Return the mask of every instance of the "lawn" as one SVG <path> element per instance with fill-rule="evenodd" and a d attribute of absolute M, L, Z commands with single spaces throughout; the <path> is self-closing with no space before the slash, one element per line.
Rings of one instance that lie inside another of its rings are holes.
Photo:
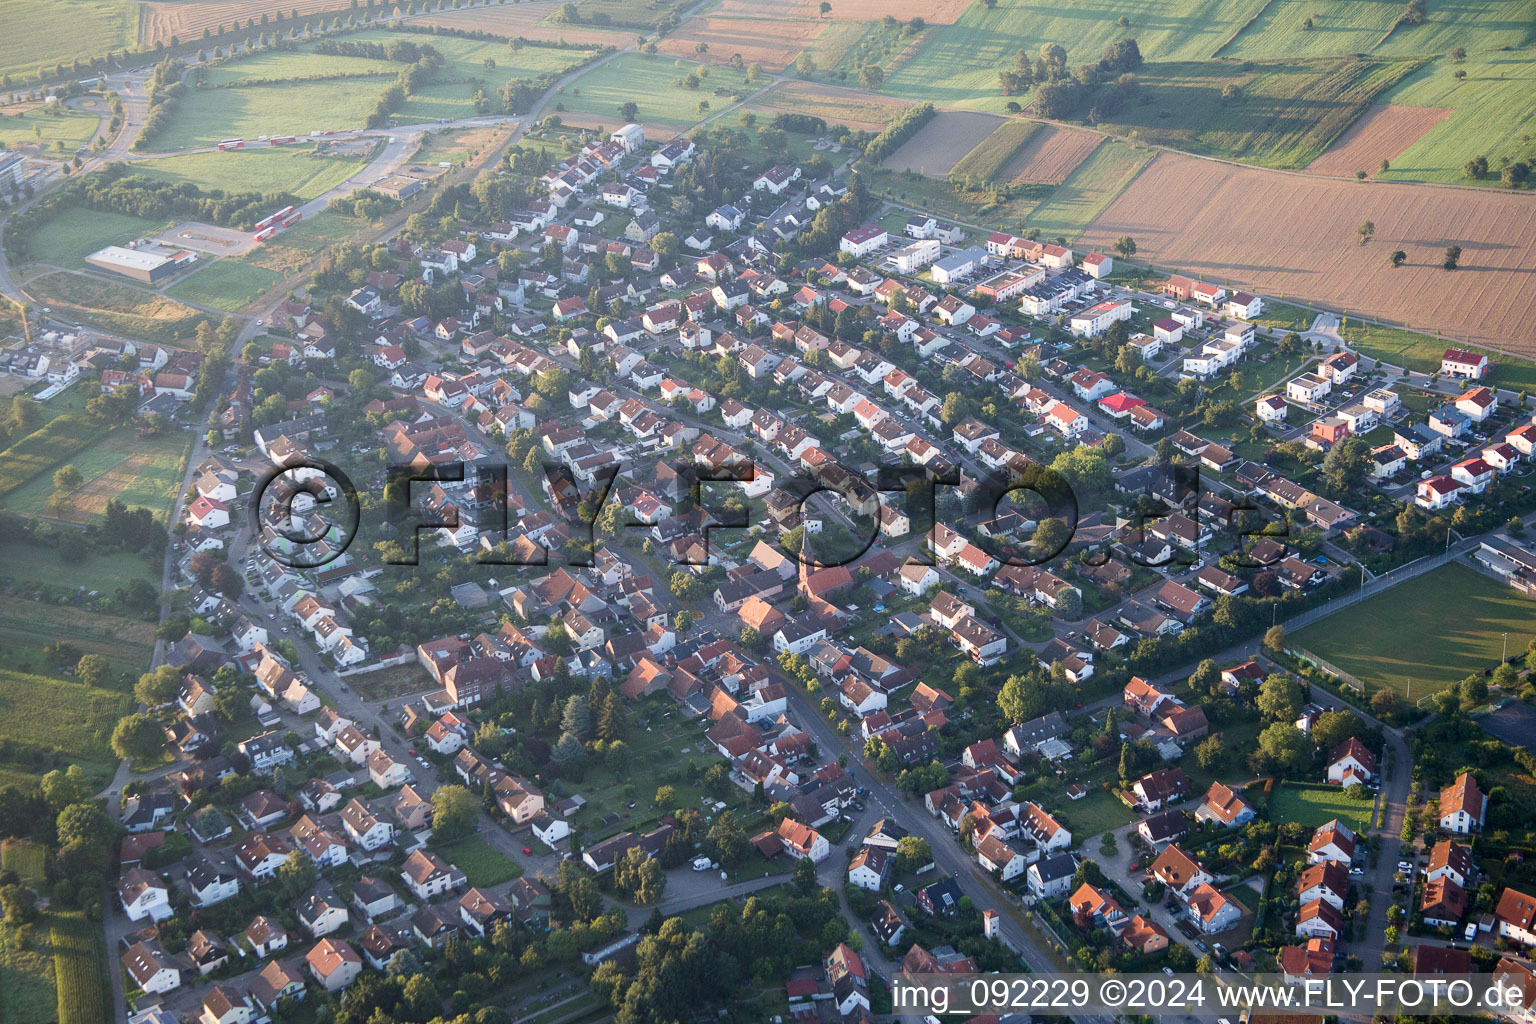
<path fill-rule="evenodd" d="M 1473 156 L 1486 155 L 1493 175 L 1486 183 L 1495 185 L 1504 160 L 1531 159 L 1536 152 L 1536 64 L 1529 49 L 1508 52 L 1476 53 L 1459 65 L 1448 59 L 1439 59 L 1405 80 L 1383 98 L 1386 103 L 1454 109 L 1452 114 L 1409 145 L 1391 161 L 1391 169 L 1380 176 L 1389 179 L 1468 183 L 1462 168 Z M 1464 79 L 1453 77 L 1464 72 Z"/>
<path fill-rule="evenodd" d="M 1418 69 L 1421 63 L 1410 59 L 1379 61 L 1346 57 L 1311 60 L 1219 61 L 1204 60 L 1147 64 L 1139 73 L 1142 98 L 1104 119 L 1103 126 L 1113 131 L 1193 153 L 1231 157 L 1262 166 L 1303 168 L 1318 156 L 1384 92 Z M 1235 102 L 1224 99 L 1223 91 L 1232 86 L 1241 89 L 1241 99 Z"/>
<path fill-rule="evenodd" d="M 216 189 L 228 192 L 288 193 L 304 200 L 316 198 L 341 183 L 364 166 L 366 160 L 317 155 L 313 148 L 305 146 L 189 154 L 139 162 L 134 165 L 134 171 L 152 179 L 176 182 L 189 182 L 203 189 Z"/>
<path fill-rule="evenodd" d="M 1318 784 L 1283 782 L 1276 784 L 1269 805 L 1269 820 L 1275 823 L 1297 823 L 1308 829 L 1313 829 L 1335 818 L 1357 831 L 1368 827 L 1372 808 L 1372 800 L 1358 800 L 1346 795 L 1340 787 Z"/>
<path fill-rule="evenodd" d="M 31 260 L 71 269 L 83 268 L 85 257 L 105 246 L 126 243 L 158 234 L 168 225 L 165 221 L 148 219 L 116 212 L 92 210 L 81 207 L 67 207 L 38 226 L 26 240 Z"/>
<path fill-rule="evenodd" d="M 307 135 L 314 129 L 342 130 L 362 127 L 390 79 L 381 77 L 306 82 L 281 82 L 223 89 L 190 90 L 165 129 L 151 139 L 151 149 L 161 151 L 210 146 L 225 138 L 266 135 Z"/>
<path fill-rule="evenodd" d="M 109 748 L 110 734 L 119 719 L 130 711 L 132 699 L 129 693 L 93 688 L 77 682 L 5 669 L 0 669 L 0 737 L 8 746 L 7 761 L 19 764 L 26 755 L 57 756 L 62 763 L 78 763 L 96 778 L 105 780 L 115 770 L 116 760 Z"/>
<path fill-rule="evenodd" d="M 85 483 L 58 507 L 49 507 L 54 490 L 50 473 L 40 475 L 3 498 L 3 507 L 27 514 L 42 514 L 79 523 L 93 522 L 104 514 L 107 501 L 115 497 L 131 507 L 147 507 L 162 521 L 167 517 L 179 489 L 185 458 L 191 444 L 191 436 L 183 432 L 165 433 L 142 439 L 127 431 L 112 431 L 68 460 L 81 473 Z"/>
<path fill-rule="evenodd" d="M 208 68 L 206 81 L 210 87 L 239 87 L 245 84 L 292 81 L 318 76 L 340 77 L 395 76 L 407 65 L 393 61 L 356 56 L 319 54 L 306 50 L 267 50 L 223 62 Z M 347 40 L 385 41 L 383 32 L 348 34 Z M 390 34 L 390 38 L 401 38 L 395 34 Z"/>
<path fill-rule="evenodd" d="M 491 847 L 483 840 L 473 834 L 450 843 L 432 845 L 438 855 L 464 872 L 469 884 L 475 887 L 488 887 L 501 884 L 519 877 L 522 873 L 522 868 L 517 862 Z"/>
<path fill-rule="evenodd" d="M 1108 792 L 1095 788 L 1086 796 L 1077 800 L 1070 799 L 1064 793 L 1047 808 L 1066 824 L 1079 844 L 1088 837 L 1107 832 L 1136 820 L 1136 815 L 1118 799 Z"/>
<path fill-rule="evenodd" d="M 135 578 L 142 579 L 159 589 L 160 571 L 158 559 L 153 568 L 143 556 L 125 552 L 102 554 L 79 548 L 70 550 L 67 557 L 61 556 L 57 549 L 30 542 L 16 542 L 12 540 L 0 548 L 0 583 L 25 589 L 29 586 L 46 586 L 54 588 L 111 591 Z"/>
<path fill-rule="evenodd" d="M 1309 330 L 1317 315 L 1316 311 L 1266 298 L 1264 302 L 1264 313 L 1253 322 L 1261 326 L 1300 332 Z"/>
<path fill-rule="evenodd" d="M 346 241 L 370 225 L 366 220 L 345 215 L 328 208 L 290 228 L 284 229 L 271 239 L 241 257 L 235 258 L 235 262 L 247 264 L 286 276 L 305 267 L 330 247 Z"/>
<path fill-rule="evenodd" d="M 221 259 L 206 266 L 170 289 L 167 294 L 184 301 L 230 311 L 238 310 L 251 303 L 282 282 L 284 276 L 269 269 L 238 259 Z"/>
<path fill-rule="evenodd" d="M 696 106 L 706 100 L 716 112 L 753 90 L 745 84 L 745 73 L 728 67 L 711 67 L 682 60 L 643 54 L 627 54 L 582 74 L 560 94 L 559 101 L 566 111 L 594 116 L 616 125 L 620 123 L 619 106 L 629 100 L 638 103 L 638 119 L 644 123 L 679 129 L 689 127 L 702 118 Z M 702 77 L 698 88 L 688 88 L 683 81 L 692 73 Z"/>
<path fill-rule="evenodd" d="M 26 112 L 0 117 L 0 143 L 11 149 L 24 148 L 38 150 L 44 155 L 59 157 L 73 153 L 90 142 L 100 122 L 97 114 L 65 108 L 60 104 L 36 107 Z M 61 150 L 58 145 L 61 141 L 64 145 Z"/>
<path fill-rule="evenodd" d="M 1438 372 L 1444 350 L 1454 344 L 1426 335 L 1399 328 L 1353 321 L 1346 318 L 1341 332 L 1348 342 L 1362 354 L 1381 359 L 1393 365 L 1428 373 Z M 1498 353 L 1492 353 L 1494 369 L 1488 378 L 1489 383 L 1517 390 L 1536 391 L 1536 364 Z"/>
<path fill-rule="evenodd" d="M 1139 0 L 1093 0 L 1068 6 L 1037 0 L 999 0 L 994 7 L 974 2 L 953 25 L 934 27 L 914 56 L 898 62 L 884 82 L 883 91 L 936 104 L 1002 112 L 1008 99 L 1000 93 L 997 70 L 1008 67 L 1020 50 L 1034 57 L 1045 43 L 1066 47 L 1071 67 L 1097 60 L 1108 44 L 1132 37 L 1148 61 L 1195 60 L 1207 57 L 1260 7 L 1264 0 L 1174 0 L 1159 6 Z M 1117 23 L 1122 16 L 1129 22 L 1124 28 Z"/>
<path fill-rule="evenodd" d="M 1043 238 L 1055 239 L 1059 237 L 1074 241 L 1130 183 L 1151 158 L 1151 153 L 1117 141 L 1102 144 L 1037 206 L 1027 217 L 1028 226 L 1038 228 Z"/>
<path fill-rule="evenodd" d="M 35 75 L 39 65 L 46 65 L 52 75 L 54 63 L 94 57 L 136 45 L 139 17 L 139 5 L 128 0 L 0 0 L 0 24 L 6 27 L 0 35 L 0 72 L 35 85 Z"/>
<path fill-rule="evenodd" d="M 1465 566 L 1454 563 L 1425 574 L 1350 607 L 1294 634 L 1289 640 L 1364 681 L 1370 687 L 1389 686 L 1418 700 L 1472 673 L 1498 665 L 1503 649 L 1503 634 L 1508 633 L 1508 651 L 1519 653 L 1536 634 L 1536 607 L 1529 599 Z"/>
<path fill-rule="evenodd" d="M 111 332 L 122 333 L 143 340 L 171 343 L 190 337 L 199 321 L 206 318 L 206 314 L 156 293 L 89 276 L 60 271 L 41 276 L 29 283 L 29 290 L 42 303 L 53 307 L 61 317 L 75 316 L 77 320 Z"/>
<path fill-rule="evenodd" d="M 46 846 L 24 839 L 12 839 L 0 844 L 0 864 L 4 870 L 15 872 L 22 882 L 29 885 L 41 884 L 46 881 L 46 867 L 48 851 Z"/>

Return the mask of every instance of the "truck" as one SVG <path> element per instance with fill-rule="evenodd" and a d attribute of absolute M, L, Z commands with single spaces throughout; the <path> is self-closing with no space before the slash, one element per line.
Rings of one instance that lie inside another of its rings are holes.
<path fill-rule="evenodd" d="M 263 241 L 273 236 L 277 230 L 275 226 L 269 226 L 256 231 L 253 235 L 253 240 L 258 242 Z"/>
<path fill-rule="evenodd" d="M 286 136 L 272 136 L 269 140 L 270 145 L 274 146 L 291 144 L 297 142 L 297 136 L 288 135 Z"/>
<path fill-rule="evenodd" d="M 303 214 L 300 212 L 296 212 L 281 221 L 281 226 L 285 228 L 290 227 L 302 220 Z"/>
<path fill-rule="evenodd" d="M 217 149 L 220 151 L 237 150 L 243 148 L 245 141 L 241 138 L 233 138 L 220 141 L 217 145 Z"/>

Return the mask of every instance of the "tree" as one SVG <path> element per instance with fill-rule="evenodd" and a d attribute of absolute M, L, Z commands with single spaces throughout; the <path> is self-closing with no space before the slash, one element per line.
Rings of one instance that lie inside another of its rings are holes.
<path fill-rule="evenodd" d="M 1277 652 L 1284 649 L 1286 640 L 1286 632 L 1284 626 L 1276 625 L 1269 628 L 1265 633 L 1263 639 L 1263 646 L 1266 650 Z"/>
<path fill-rule="evenodd" d="M 1377 690 L 1371 697 L 1370 705 L 1373 712 L 1380 717 L 1389 717 L 1394 716 L 1401 710 L 1403 702 L 1401 696 L 1393 689 L 1384 687 Z"/>
<path fill-rule="evenodd" d="M 75 672 L 76 678 L 87 685 L 96 688 L 106 686 L 110 672 L 110 664 L 102 654 L 89 653 L 81 656 L 76 665 Z"/>
<path fill-rule="evenodd" d="M 131 761 L 146 761 L 160 754 L 165 747 L 166 739 L 163 727 L 150 715 L 136 713 L 125 716 L 116 724 L 111 739 L 112 749 L 119 758 Z"/>
<path fill-rule="evenodd" d="M 1444 253 L 1443 264 L 1444 269 L 1449 270 L 1457 269 L 1462 252 L 1462 248 L 1458 245 L 1451 245 L 1446 248 Z"/>
<path fill-rule="evenodd" d="M 1005 682 L 998 693 L 997 702 L 1009 724 L 1019 724 L 1035 716 L 1031 714 L 1036 704 L 1026 690 L 1026 678 L 1021 675 L 1012 675 Z"/>
<path fill-rule="evenodd" d="M 278 869 L 274 881 L 278 891 L 284 900 L 292 900 L 296 898 L 314 885 L 318 874 L 316 864 L 302 850 L 293 850 Z"/>
<path fill-rule="evenodd" d="M 1311 731 L 1311 738 L 1318 747 L 1324 750 L 1331 750 L 1349 738 L 1359 736 L 1364 724 L 1352 713 L 1347 711 L 1328 711 L 1319 716 Z"/>
<path fill-rule="evenodd" d="M 828 16 L 832 9 L 831 3 L 826 0 L 823 0 L 819 5 L 819 10 L 822 17 Z"/>
<path fill-rule="evenodd" d="M 1389 263 L 1393 268 L 1397 268 L 1403 265 L 1407 259 L 1407 254 L 1402 249 L 1397 249 L 1392 252 L 1389 257 Z"/>
<path fill-rule="evenodd" d="M 1487 155 L 1480 155 L 1467 161 L 1463 169 L 1464 175 L 1469 178 L 1476 179 L 1481 179 L 1487 176 L 1489 165 Z"/>
<path fill-rule="evenodd" d="M 141 675 L 134 688 L 134 695 L 137 700 L 151 708 L 166 704 L 174 699 L 180 684 L 180 672 L 171 665 L 162 665 L 157 669 Z"/>
<path fill-rule="evenodd" d="M 1284 723 L 1293 723 L 1299 715 L 1303 704 L 1301 689 L 1288 674 L 1277 672 L 1268 676 L 1260 687 L 1256 700 L 1256 705 L 1260 712 L 1273 721 Z"/>
<path fill-rule="evenodd" d="M 1357 229 L 1361 245 L 1366 244 L 1374 234 L 1375 228 L 1373 221 L 1366 220 L 1361 222 Z"/>
<path fill-rule="evenodd" d="M 932 861 L 932 852 L 927 840 L 917 836 L 906 836 L 898 840 L 897 849 L 897 862 L 898 872 L 913 872 Z"/>
<path fill-rule="evenodd" d="M 654 806 L 664 809 L 675 807 L 676 797 L 675 788 L 671 785 L 661 785 L 657 790 L 653 802 Z"/>
<path fill-rule="evenodd" d="M 1227 764 L 1227 752 L 1219 734 L 1212 734 L 1195 746 L 1195 751 L 1196 762 L 1203 771 L 1215 773 L 1221 771 Z"/>
<path fill-rule="evenodd" d="M 705 836 L 715 853 L 715 857 L 720 863 L 729 865 L 737 863 L 746 853 L 748 842 L 745 832 L 732 811 L 728 810 L 720 814 Z"/>
<path fill-rule="evenodd" d="M 7 884 L 0 888 L 0 907 L 3 911 L 6 923 L 13 925 L 23 925 L 31 923 L 37 919 L 36 897 L 32 890 L 19 884 Z"/>
<path fill-rule="evenodd" d="M 1136 254 L 1137 250 L 1137 245 L 1134 239 L 1128 235 L 1123 235 L 1118 238 L 1114 244 L 1114 248 L 1117 254 L 1124 258 L 1128 259 Z"/>
<path fill-rule="evenodd" d="M 40 785 L 44 801 L 51 813 L 57 814 L 69 805 L 86 801 L 91 798 L 93 790 L 82 768 L 78 765 L 71 765 L 65 770 L 53 769 L 43 776 Z"/>
<path fill-rule="evenodd" d="M 1364 482 L 1369 471 L 1368 460 L 1370 445 L 1363 437 L 1351 436 L 1334 445 L 1325 456 L 1321 468 L 1321 474 L 1325 483 L 1336 492 L 1344 493 Z"/>
<path fill-rule="evenodd" d="M 566 705 L 562 720 L 562 731 L 582 740 L 590 737 L 592 728 L 590 709 L 586 696 L 578 694 L 571 697 Z"/>
<path fill-rule="evenodd" d="M 884 70 L 879 64 L 868 64 L 859 69 L 859 80 L 862 87 L 871 90 L 876 88 L 883 82 Z"/>
<path fill-rule="evenodd" d="M 82 475 L 78 469 L 71 464 L 63 466 L 53 473 L 53 484 L 56 491 L 65 492 L 73 491 L 80 487 L 83 481 Z"/>
<path fill-rule="evenodd" d="M 1299 774 L 1307 768 L 1310 761 L 1310 749 L 1306 736 L 1290 722 L 1278 721 L 1266 727 L 1258 736 L 1258 748 L 1253 757 L 1255 770 L 1266 773 L 1284 774 Z"/>
<path fill-rule="evenodd" d="M 86 849 L 97 852 L 103 851 L 112 839 L 117 827 L 96 802 L 92 801 L 72 804 L 62 810 L 57 817 L 56 832 L 60 846 L 65 847 L 77 844 Z"/>
<path fill-rule="evenodd" d="M 470 833 L 479 812 L 478 804 L 472 793 L 463 785 L 448 785 L 437 788 L 431 795 L 433 835 L 439 840 L 450 841 Z"/>

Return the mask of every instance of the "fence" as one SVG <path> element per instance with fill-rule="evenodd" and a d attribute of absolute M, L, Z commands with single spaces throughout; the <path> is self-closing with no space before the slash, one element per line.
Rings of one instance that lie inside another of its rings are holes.
<path fill-rule="evenodd" d="M 1326 660 L 1304 648 L 1287 648 L 1286 653 L 1302 662 L 1311 664 L 1338 679 L 1340 683 L 1347 686 L 1362 695 L 1366 695 L 1366 687 L 1363 681 Z"/>

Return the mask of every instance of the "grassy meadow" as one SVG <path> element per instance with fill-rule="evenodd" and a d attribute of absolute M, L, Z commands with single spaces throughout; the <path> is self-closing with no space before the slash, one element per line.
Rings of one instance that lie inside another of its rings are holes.
<path fill-rule="evenodd" d="M 253 302 L 282 282 L 284 276 L 269 269 L 238 259 L 222 259 L 205 266 L 169 290 L 167 294 L 177 299 L 234 312 Z"/>
<path fill-rule="evenodd" d="M 224 152 L 195 153 L 139 162 L 134 165 L 134 172 L 156 180 L 192 183 L 203 189 L 216 189 L 232 193 L 251 191 L 263 193 L 289 193 L 303 200 L 316 198 L 341 183 L 364 166 L 365 160 L 317 155 L 311 148 L 278 147 Z"/>
<path fill-rule="evenodd" d="M 5 28 L 0 34 L 0 74 L 10 75 L 19 85 L 25 80 L 33 81 L 40 65 L 47 66 L 51 75 L 56 62 L 70 63 L 75 59 L 85 60 L 136 45 L 140 6 L 130 0 L 0 0 L 0 24 Z"/>
<path fill-rule="evenodd" d="M 1453 113 L 1393 158 L 1390 170 L 1378 176 L 1385 180 L 1413 180 L 1466 184 L 1463 166 L 1475 156 L 1487 156 L 1491 171 L 1490 184 L 1496 183 L 1504 161 L 1536 158 L 1536 63 L 1530 50 L 1471 54 L 1465 62 L 1439 59 L 1407 78 L 1383 97 L 1384 102 L 1412 106 L 1452 108 Z M 1464 71 L 1465 79 L 1454 77 Z"/>
<path fill-rule="evenodd" d="M 28 249 L 33 260 L 69 269 L 85 268 L 85 257 L 105 246 L 125 243 L 158 234 L 168 226 L 166 221 L 152 220 L 118 212 L 92 210 L 81 207 L 67 207 L 40 225 L 28 238 Z"/>
<path fill-rule="evenodd" d="M 1040 127 L 1038 122 L 1014 119 L 1005 122 L 963 157 L 951 170 L 951 174 L 981 181 L 990 181 L 997 177 L 998 173 Z"/>
<path fill-rule="evenodd" d="M 64 108 L 61 103 L 48 106 L 38 106 L 26 111 L 0 116 L 0 142 L 10 149 L 33 150 L 43 155 L 58 158 L 73 154 L 91 141 L 101 120 L 93 113 Z"/>
<path fill-rule="evenodd" d="M 558 98 L 565 111 L 591 115 L 616 124 L 620 122 L 619 107 L 628 100 L 638 103 L 639 121 L 683 130 L 700 120 L 697 104 L 707 100 L 715 111 L 735 102 L 731 94 L 747 95 L 753 89 L 746 85 L 744 72 L 727 67 L 709 67 L 682 60 L 647 54 L 627 54 L 586 72 L 570 84 Z M 704 76 L 697 89 L 690 89 L 679 83 L 692 72 Z M 728 95 L 717 95 L 717 90 L 724 90 Z"/>

